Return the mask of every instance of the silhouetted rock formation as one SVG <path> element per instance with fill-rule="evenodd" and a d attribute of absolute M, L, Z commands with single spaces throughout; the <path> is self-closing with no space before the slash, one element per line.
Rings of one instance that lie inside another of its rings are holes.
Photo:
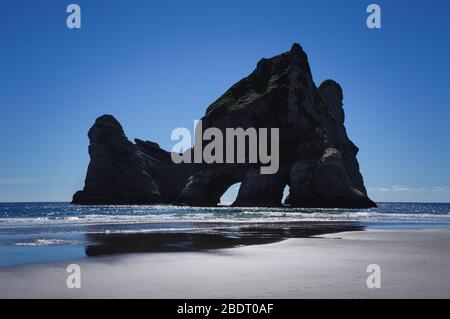
<path fill-rule="evenodd" d="M 291 187 L 287 203 L 293 206 L 310 207 L 370 207 L 376 205 L 367 197 L 356 156 L 359 149 L 348 139 L 344 125 L 344 111 L 342 107 L 343 91 L 336 82 L 327 79 L 318 89 L 314 84 L 306 54 L 298 44 L 294 44 L 291 51 L 269 59 L 262 59 L 254 72 L 234 85 L 221 97 L 208 108 L 203 120 L 203 131 L 209 127 L 217 127 L 224 131 L 228 127 L 280 128 L 280 169 L 276 175 L 260 175 L 258 165 L 196 165 L 194 174 L 176 202 L 193 205 L 216 205 L 222 194 L 232 183 L 243 181 L 234 206 L 280 206 L 284 188 L 287 184 Z"/>
<path fill-rule="evenodd" d="M 112 115 L 103 115 L 97 119 L 88 134 L 90 142 L 89 153 L 91 158 L 83 190 L 76 193 L 73 197 L 73 203 L 78 204 L 139 204 L 172 203 L 183 188 L 191 170 L 187 164 L 177 165 L 172 162 L 170 153 L 161 149 L 158 144 L 136 139 L 134 144 L 127 139 L 119 122 Z"/>
<path fill-rule="evenodd" d="M 313 81 L 307 57 L 299 44 L 294 44 L 289 52 L 259 62 L 254 72 L 234 85 L 221 97 L 209 106 L 202 120 L 203 131 L 211 127 L 217 127 L 225 134 L 225 128 L 279 128 L 279 139 L 280 163 L 278 173 L 271 175 L 260 175 L 260 164 L 208 164 L 176 165 L 171 163 L 170 154 L 148 142 L 137 141 L 136 145 L 128 142 L 119 124 L 108 117 L 99 118 L 89 134 L 91 142 L 90 150 L 91 158 L 85 190 L 74 195 L 74 203 L 108 203 L 125 202 L 130 199 L 138 203 L 172 202 L 176 198 L 175 203 L 196 206 L 214 206 L 218 204 L 223 193 L 234 183 L 242 182 L 234 206 L 280 206 L 285 186 L 289 184 L 290 190 L 286 203 L 298 207 L 334 207 L 357 208 L 377 206 L 367 196 L 356 155 L 359 150 L 348 138 L 344 124 L 343 95 L 341 87 L 332 80 L 325 81 L 317 88 Z M 166 173 L 173 177 L 165 179 Z M 158 159 L 156 153 L 164 155 Z"/>

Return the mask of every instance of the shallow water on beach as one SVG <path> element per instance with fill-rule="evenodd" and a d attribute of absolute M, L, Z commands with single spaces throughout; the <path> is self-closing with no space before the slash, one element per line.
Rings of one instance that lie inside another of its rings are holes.
<path fill-rule="evenodd" d="M 368 228 L 435 228 L 450 227 L 450 204 L 412 203 L 379 203 L 379 207 L 368 209 L 311 209 L 289 208 L 235 208 L 227 207 L 207 208 L 177 207 L 164 205 L 150 206 L 81 206 L 64 203 L 0 203 L 0 267 L 33 262 L 42 262 L 78 258 L 116 253 L 182 251 L 204 250 L 274 242 L 295 237 L 306 237 L 320 234 Z"/>

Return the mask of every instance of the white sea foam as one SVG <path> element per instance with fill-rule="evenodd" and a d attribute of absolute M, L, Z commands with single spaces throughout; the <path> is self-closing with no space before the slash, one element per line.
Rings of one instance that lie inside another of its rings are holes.
<path fill-rule="evenodd" d="M 19 242 L 15 243 L 15 246 L 26 246 L 30 247 L 45 246 L 67 245 L 77 245 L 82 243 L 79 241 L 68 240 L 62 239 L 35 239 L 29 242 Z"/>
<path fill-rule="evenodd" d="M 267 211 L 243 211 L 238 213 L 226 215 L 203 212 L 199 212 L 184 214 L 169 213 L 153 215 L 154 214 L 142 215 L 89 215 L 73 217 L 69 216 L 63 217 L 39 217 L 35 218 L 31 217 L 0 218 L 1 227 L 16 226 L 20 226 L 24 227 L 31 226 L 45 225 L 50 226 L 77 226 L 99 224 L 133 224 L 156 223 L 189 222 L 207 222 L 222 223 L 231 222 L 235 223 L 248 222 L 268 223 L 273 222 L 330 221 L 392 222 L 405 222 L 409 221 L 426 222 L 450 222 L 450 214 L 444 214 L 440 215 L 427 213 L 413 214 L 366 212 L 368 211 L 344 212 L 335 213 L 317 212 L 313 213 L 305 212 Z"/>
<path fill-rule="evenodd" d="M 240 208 L 220 206 L 215 208 L 159 205 L 153 206 L 83 206 L 64 204 L 35 204 L 21 205 L 0 205 L 0 228 L 17 227 L 45 227 L 49 226 L 62 227 L 101 225 L 128 225 L 166 223 L 257 223 L 314 221 L 318 222 L 333 221 L 354 221 L 370 223 L 408 223 L 412 222 L 417 223 L 423 222 L 430 223 L 450 223 L 450 205 L 432 204 L 419 204 L 394 203 L 390 204 L 382 204 L 377 208 L 360 210 L 354 209 L 317 209 L 295 208 Z"/>

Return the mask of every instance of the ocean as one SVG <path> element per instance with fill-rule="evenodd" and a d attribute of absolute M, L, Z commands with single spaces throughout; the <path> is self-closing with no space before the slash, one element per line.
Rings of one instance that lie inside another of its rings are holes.
<path fill-rule="evenodd" d="M 177 207 L 164 205 L 148 206 L 80 206 L 67 203 L 0 203 L 0 267 L 31 263 L 67 260 L 119 253 L 158 252 L 204 250 L 274 242 L 293 237 L 306 237 L 326 233 L 353 230 L 384 228 L 390 229 L 407 228 L 443 228 L 450 227 L 450 204 L 430 203 L 378 203 L 379 207 L 367 209 L 311 209 L 289 208 L 239 208 L 225 207 L 209 208 Z"/>

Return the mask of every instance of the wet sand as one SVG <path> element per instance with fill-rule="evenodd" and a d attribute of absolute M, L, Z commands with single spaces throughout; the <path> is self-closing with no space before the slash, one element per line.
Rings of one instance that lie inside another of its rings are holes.
<path fill-rule="evenodd" d="M 71 261 L 0 268 L 0 298 L 295 298 L 450 298 L 450 229 L 429 230 L 376 230 L 344 232 L 317 236 L 310 238 L 293 238 L 272 243 L 231 248 L 191 251 L 116 254 L 100 257 L 94 257 Z M 66 266 L 76 262 L 81 268 L 81 289 L 69 289 L 66 285 L 67 275 Z M 378 264 L 381 268 L 381 288 L 369 289 L 365 282 L 369 275 L 366 271 L 368 264 Z"/>
<path fill-rule="evenodd" d="M 86 233 L 87 244 L 85 249 L 86 255 L 92 257 L 127 253 L 160 252 L 174 252 L 205 251 L 253 245 L 269 244 L 292 238 L 306 238 L 319 235 L 350 231 L 364 230 L 364 226 L 357 222 L 339 222 L 285 222 L 238 224 L 234 225 L 217 223 L 211 224 L 199 223 L 196 228 L 189 230 L 120 233 Z"/>

